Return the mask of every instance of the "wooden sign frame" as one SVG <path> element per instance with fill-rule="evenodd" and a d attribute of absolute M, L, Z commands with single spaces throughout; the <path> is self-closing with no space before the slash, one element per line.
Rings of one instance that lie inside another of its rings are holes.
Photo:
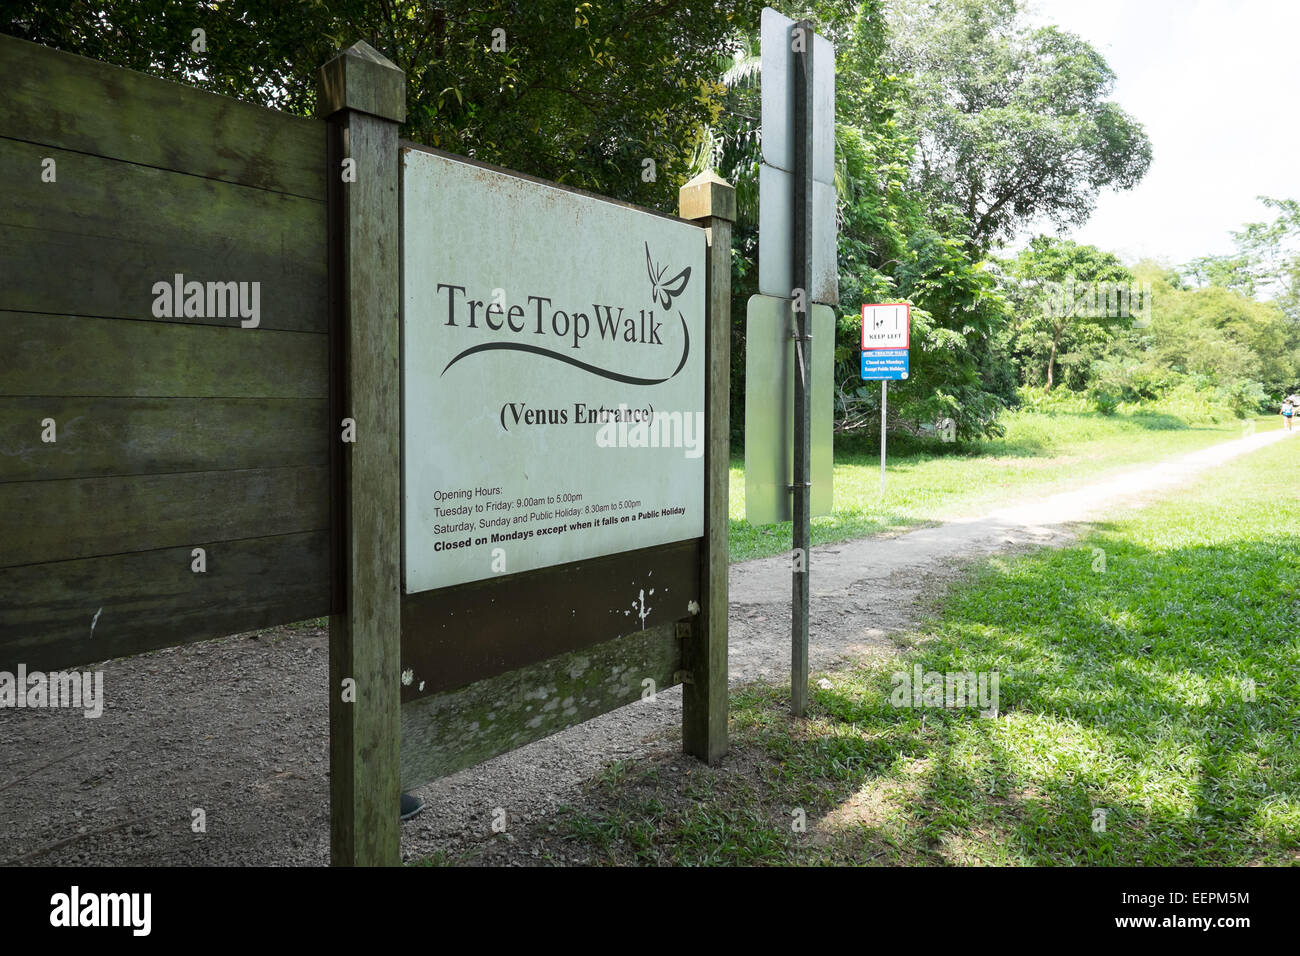
<path fill-rule="evenodd" d="M 398 792 L 454 772 L 642 698 L 648 679 L 657 691 L 683 684 L 683 749 L 706 762 L 717 762 L 727 750 L 728 503 L 730 354 L 730 235 L 735 216 L 734 188 L 709 172 L 695 178 L 679 192 L 679 217 L 704 229 L 706 246 L 704 533 L 703 538 L 411 595 L 401 594 L 400 513 L 400 302 L 394 303 L 400 271 L 400 190 L 398 126 L 402 120 L 400 70 L 361 43 L 322 69 L 322 104 L 333 128 L 331 166 L 349 155 L 372 181 L 367 190 L 334 185 L 335 222 L 342 224 L 336 274 L 340 414 L 357 422 L 357 444 L 342 452 L 339 480 L 345 530 L 340 547 L 346 606 L 331 621 L 332 844 L 336 863 L 397 863 L 399 853 L 393 810 Z M 579 607 L 609 579 L 633 567 L 652 567 L 698 593 L 699 614 L 642 631 L 613 634 L 578 616 Z M 539 600 L 527 623 L 492 596 L 502 587 L 530 589 Z M 399 670 L 402 660 L 419 660 L 421 673 L 438 674 L 436 687 L 402 691 Z M 348 674 L 367 687 L 366 707 L 340 698 Z M 483 642 L 467 650 L 461 637 L 467 619 Z M 460 161 L 539 183 L 534 177 L 456 157 Z M 509 639 L 524 623 L 532 642 Z"/>

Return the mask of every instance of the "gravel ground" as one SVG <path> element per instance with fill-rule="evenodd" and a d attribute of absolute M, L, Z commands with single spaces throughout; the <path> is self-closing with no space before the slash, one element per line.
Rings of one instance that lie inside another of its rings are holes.
<path fill-rule="evenodd" d="M 78 865 L 316 865 L 328 863 L 327 634 L 320 628 L 292 625 L 103 664 L 107 702 L 99 720 L 62 710 L 5 711 L 0 718 L 0 863 Z M 1288 436 L 1271 431 L 1137 469 L 1075 491 L 1017 504 L 984 516 L 814 549 L 810 564 L 813 594 L 811 670 L 827 672 L 861 657 L 899 653 L 891 635 L 913 628 L 929 597 L 987 556 L 1072 541 L 1077 523 L 1115 515 L 1232 458 Z M 681 694 L 673 689 L 421 788 L 429 808 L 403 827 L 403 856 L 493 863 L 527 863 L 536 849 L 513 851 L 510 837 L 492 839 L 493 811 L 504 808 L 511 831 L 543 825 L 561 805 L 581 805 L 584 784 L 616 761 L 657 760 L 689 773 L 690 758 L 679 757 Z M 789 680 L 789 559 L 778 557 L 734 565 L 731 570 L 730 663 L 732 684 Z M 193 832 L 196 812 L 202 811 L 207 832 Z"/>

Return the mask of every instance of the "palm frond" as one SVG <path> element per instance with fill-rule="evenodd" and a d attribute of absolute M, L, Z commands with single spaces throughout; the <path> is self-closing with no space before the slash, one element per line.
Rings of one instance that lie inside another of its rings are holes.
<path fill-rule="evenodd" d="M 720 75 L 720 82 L 729 89 L 752 85 L 761 75 L 761 55 L 741 50 L 736 52 L 730 66 Z"/>

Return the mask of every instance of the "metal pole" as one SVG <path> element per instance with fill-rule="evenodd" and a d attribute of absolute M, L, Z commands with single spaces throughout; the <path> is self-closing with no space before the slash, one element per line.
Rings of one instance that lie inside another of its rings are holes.
<path fill-rule="evenodd" d="M 791 707 L 795 717 L 805 714 L 808 690 L 810 519 L 811 322 L 812 294 L 813 106 L 812 101 L 814 29 L 811 20 L 799 20 L 792 29 L 794 112 L 794 165 L 793 265 L 796 374 L 794 378 L 793 469 L 793 539 Z"/>
<path fill-rule="evenodd" d="M 881 384 L 882 391 L 881 402 L 881 438 L 880 443 L 881 495 L 884 496 L 886 484 L 886 420 L 887 398 L 887 380 L 882 379 Z"/>

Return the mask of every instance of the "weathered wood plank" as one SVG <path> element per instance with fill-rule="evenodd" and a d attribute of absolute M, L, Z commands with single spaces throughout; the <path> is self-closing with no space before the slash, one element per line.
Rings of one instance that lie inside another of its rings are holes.
<path fill-rule="evenodd" d="M 186 248 L 65 233 L 0 226 L 0 273 L 12 278 L 0 287 L 0 309 L 171 322 L 152 316 L 152 284 L 182 274 L 186 281 L 226 281 L 229 276 L 249 276 L 248 281 L 262 281 L 259 329 L 325 332 L 323 296 L 317 291 L 324 278 L 307 275 L 311 271 L 304 260 L 301 273 L 289 273 L 266 282 L 267 275 L 241 265 L 229 266 L 230 257 L 219 250 Z M 205 317 L 179 319 L 188 324 L 239 327 L 239 319 Z"/>
<path fill-rule="evenodd" d="M 668 623 L 478 682 L 458 690 L 402 704 L 401 787 L 407 790 L 517 748 L 642 698 L 645 679 L 651 679 L 659 692 L 675 684 L 682 657 L 674 623 Z"/>
<path fill-rule="evenodd" d="M 206 547 L 213 542 L 324 529 L 328 527 L 328 468 L 321 466 L 47 481 L 0 483 L 0 567 L 68 560 L 87 557 L 177 547 Z"/>
<path fill-rule="evenodd" d="M 0 670 L 13 670 L 18 662 L 44 670 L 78 665 L 329 614 L 327 531 L 208 543 L 206 573 L 193 572 L 190 547 L 151 551 L 0 569 Z"/>
<path fill-rule="evenodd" d="M 321 202 L 0 138 L 0 176 L 6 184 L 5 202 L 0 205 L 0 271 L 9 278 L 0 288 L 0 308 L 154 320 L 155 284 L 183 275 L 185 281 L 258 283 L 258 328 L 324 332 L 326 327 L 326 206 Z M 239 327 L 239 316 L 173 317 L 164 320 Z M 57 182 L 45 183 L 40 179 L 41 159 L 47 155 L 57 160 Z"/>
<path fill-rule="evenodd" d="M 0 36 L 0 135 L 221 180 L 323 200 L 326 190 L 324 123 L 245 103 L 13 38 Z"/>
<path fill-rule="evenodd" d="M 647 626 L 688 618 L 700 600 L 700 541 L 693 540 L 592 558 L 557 566 L 437 590 L 402 595 L 402 667 L 413 670 L 417 680 L 401 689 L 403 702 L 438 693 L 641 629 L 637 606 L 645 606 Z"/>
<path fill-rule="evenodd" d="M 0 312 L 0 352 L 8 362 L 0 378 L 0 395 L 29 396 L 321 398 L 328 396 L 328 339 L 324 334 L 188 325 L 34 313 Z"/>
<path fill-rule="evenodd" d="M 0 482 L 150 474 L 328 464 L 330 437 L 335 434 L 325 400 L 205 398 L 0 397 Z M 42 420 L 55 420 L 57 441 L 42 442 Z"/>

